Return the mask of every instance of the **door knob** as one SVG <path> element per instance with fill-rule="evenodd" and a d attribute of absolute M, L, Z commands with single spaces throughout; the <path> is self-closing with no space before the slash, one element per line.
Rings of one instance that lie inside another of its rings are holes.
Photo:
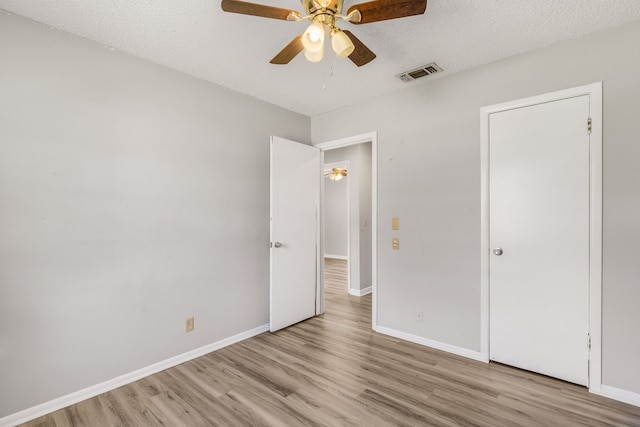
<path fill-rule="evenodd" d="M 497 256 L 499 256 L 503 254 L 503 249 L 499 247 L 493 249 L 493 254 Z"/>
<path fill-rule="evenodd" d="M 275 248 L 280 248 L 284 245 L 283 244 L 277 241 L 273 244 L 274 249 Z"/>

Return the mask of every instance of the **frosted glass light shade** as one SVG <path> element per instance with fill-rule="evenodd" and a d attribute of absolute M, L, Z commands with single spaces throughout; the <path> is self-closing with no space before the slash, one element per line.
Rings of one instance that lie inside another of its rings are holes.
<path fill-rule="evenodd" d="M 302 39 L 302 43 L 306 51 L 311 52 L 317 52 L 324 49 L 324 45 L 325 33 L 323 24 L 315 22 L 309 25 L 303 34 Z"/>
<path fill-rule="evenodd" d="M 339 30 L 332 33 L 331 37 L 332 49 L 338 56 L 343 58 L 348 56 L 354 51 L 355 47 L 353 43 L 349 37 L 345 33 Z"/>
<path fill-rule="evenodd" d="M 322 61 L 324 53 L 324 50 L 322 49 L 318 51 L 314 52 L 308 51 L 310 50 L 305 49 L 304 54 L 305 58 L 310 62 L 312 62 L 316 63 Z"/>

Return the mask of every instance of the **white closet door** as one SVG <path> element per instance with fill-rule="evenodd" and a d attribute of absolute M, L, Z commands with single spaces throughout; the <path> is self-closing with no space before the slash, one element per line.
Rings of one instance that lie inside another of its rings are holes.
<path fill-rule="evenodd" d="M 583 385 L 588 383 L 589 276 L 589 136 L 587 128 L 589 113 L 588 95 L 490 114 L 489 124 L 490 214 L 490 359 L 496 361 Z"/>

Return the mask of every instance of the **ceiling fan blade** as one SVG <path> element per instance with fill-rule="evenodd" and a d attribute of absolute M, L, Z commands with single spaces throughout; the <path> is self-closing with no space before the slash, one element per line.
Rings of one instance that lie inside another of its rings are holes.
<path fill-rule="evenodd" d="M 298 35 L 284 48 L 275 56 L 271 59 L 270 63 L 275 64 L 287 64 L 304 49 L 302 42 L 302 35 Z"/>
<path fill-rule="evenodd" d="M 376 55 L 354 35 L 348 30 L 342 30 L 351 40 L 355 47 L 354 51 L 347 57 L 358 67 L 365 65 L 375 59 Z"/>
<path fill-rule="evenodd" d="M 286 20 L 289 15 L 292 14 L 300 16 L 298 12 L 287 9 L 280 8 L 248 2 L 237 0 L 222 0 L 221 7 L 225 12 L 229 12 L 250 15 L 275 19 Z"/>
<path fill-rule="evenodd" d="M 351 22 L 355 24 L 362 24 L 423 14 L 426 10 L 427 0 L 375 0 L 353 5 L 348 9 L 347 16 L 355 10 L 359 10 L 362 16 L 361 22 Z"/>

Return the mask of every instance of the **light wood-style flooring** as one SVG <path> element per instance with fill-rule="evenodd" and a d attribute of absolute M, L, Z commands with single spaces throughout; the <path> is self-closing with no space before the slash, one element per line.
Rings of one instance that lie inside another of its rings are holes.
<path fill-rule="evenodd" d="M 298 324 L 276 333 L 265 333 L 30 422 L 26 426 L 417 426 L 640 426 L 640 408 L 590 394 L 585 388 L 502 365 L 481 363 L 371 332 L 371 296 L 357 297 L 347 295 L 343 261 L 327 260 L 326 314 Z"/>

